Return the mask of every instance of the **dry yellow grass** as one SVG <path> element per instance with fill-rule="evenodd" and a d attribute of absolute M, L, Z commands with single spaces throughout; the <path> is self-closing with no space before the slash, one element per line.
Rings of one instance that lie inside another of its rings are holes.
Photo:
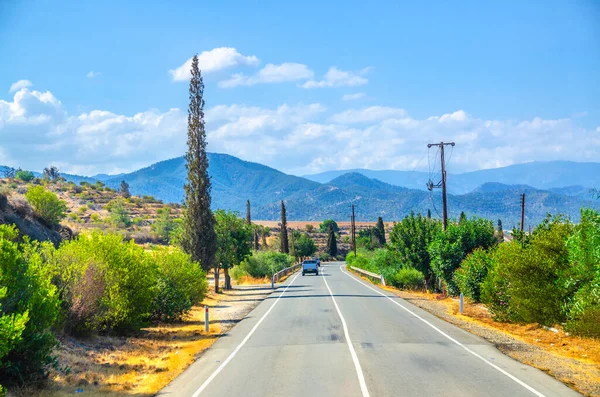
<path fill-rule="evenodd" d="M 202 305 L 193 308 L 188 318 L 181 323 L 160 325 L 143 329 L 138 335 L 129 338 L 100 336 L 88 341 L 64 339 L 58 353 L 60 367 L 71 369 L 54 372 L 47 388 L 41 391 L 24 390 L 19 394 L 23 396 L 58 397 L 72 395 L 79 388 L 83 389 L 86 396 L 120 396 L 124 395 L 153 396 L 192 363 L 197 356 L 213 344 L 221 332 L 221 328 L 214 324 L 210 325 L 209 333 L 204 333 L 204 314 Z M 203 303 L 209 306 L 217 306 L 218 300 L 213 297 L 207 297 Z"/>

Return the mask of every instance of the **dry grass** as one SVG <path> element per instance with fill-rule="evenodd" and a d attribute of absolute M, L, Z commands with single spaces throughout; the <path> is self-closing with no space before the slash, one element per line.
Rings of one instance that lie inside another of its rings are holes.
<path fill-rule="evenodd" d="M 60 367 L 69 369 L 53 373 L 48 387 L 41 391 L 24 390 L 19 394 L 23 396 L 37 395 L 41 397 L 59 397 L 71 395 L 79 388 L 83 389 L 86 396 L 119 396 L 123 395 L 152 396 L 188 367 L 199 355 L 213 344 L 221 332 L 220 325 L 210 324 L 209 334 L 204 332 L 204 316 L 203 307 L 194 307 L 186 321 L 176 324 L 167 324 L 143 329 L 138 335 L 130 338 L 102 336 L 86 341 L 71 339 L 64 339 L 58 352 Z M 219 301 L 209 296 L 203 303 L 209 306 L 216 306 Z"/>

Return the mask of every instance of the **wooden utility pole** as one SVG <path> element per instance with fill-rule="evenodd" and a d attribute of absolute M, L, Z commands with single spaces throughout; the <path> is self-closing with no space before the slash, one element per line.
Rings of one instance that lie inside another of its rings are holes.
<path fill-rule="evenodd" d="M 355 215 L 354 204 L 352 204 L 351 226 L 351 233 L 352 245 L 355 256 L 356 258 L 357 252 L 356 242 L 355 233 Z"/>
<path fill-rule="evenodd" d="M 447 210 L 447 199 L 446 180 L 445 159 L 444 154 L 444 150 L 445 146 L 455 146 L 454 142 L 447 143 L 441 142 L 436 144 L 428 144 L 427 147 L 430 148 L 433 146 L 440 146 L 441 164 L 441 170 L 442 178 L 440 182 L 434 185 L 432 181 L 428 181 L 427 185 L 429 190 L 431 190 L 434 188 L 442 188 L 443 212 L 443 229 L 446 230 L 447 228 L 448 211 Z"/>
<path fill-rule="evenodd" d="M 521 222 L 520 229 L 522 233 L 524 230 L 524 226 L 525 208 L 525 193 L 523 193 L 521 199 Z"/>

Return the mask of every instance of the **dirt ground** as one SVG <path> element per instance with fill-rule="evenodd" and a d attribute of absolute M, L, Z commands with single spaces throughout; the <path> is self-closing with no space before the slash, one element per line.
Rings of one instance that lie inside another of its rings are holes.
<path fill-rule="evenodd" d="M 509 324 L 494 321 L 485 305 L 465 303 L 464 314 L 459 314 L 459 300 L 435 294 L 399 290 L 392 287 L 382 287 L 387 290 L 444 320 L 462 328 L 492 343 L 505 354 L 521 362 L 535 367 L 545 372 L 586 396 L 600 396 L 600 341 L 594 339 L 577 337 L 564 332 L 558 325 L 552 328 L 543 327 L 537 324 Z"/>
<path fill-rule="evenodd" d="M 146 328 L 133 337 L 121 337 L 99 336 L 89 340 L 83 340 L 66 337 L 62 339 L 58 354 L 60 369 L 52 373 L 48 386 L 42 390 L 26 389 L 9 393 L 9 396 L 65 397 L 80 393 L 84 396 L 101 396 L 118 397 L 126 396 L 151 397 L 182 372 L 218 339 L 218 337 L 230 329 L 271 293 L 270 285 L 240 286 L 233 290 L 216 295 L 211 292 L 200 306 L 194 307 L 188 318 L 179 323 L 162 325 Z M 209 305 L 210 320 L 209 333 L 204 332 L 204 304 Z"/>

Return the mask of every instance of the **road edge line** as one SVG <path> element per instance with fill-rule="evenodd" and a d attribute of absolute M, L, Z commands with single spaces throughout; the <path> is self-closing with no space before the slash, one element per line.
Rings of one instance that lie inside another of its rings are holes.
<path fill-rule="evenodd" d="M 450 336 L 440 329 L 428 321 L 404 306 L 389 296 L 374 288 L 366 284 L 362 281 L 354 277 L 342 268 L 346 265 L 340 265 L 340 270 L 349 277 L 355 281 L 376 292 L 385 297 L 393 303 L 414 316 L 454 343 L 500 372 L 515 382 L 539 397 L 546 397 L 545 395 L 535 389 L 500 367 L 489 361 L 482 356 Z"/>
<path fill-rule="evenodd" d="M 355 368 L 357 374 L 363 397 L 370 397 L 362 369 L 355 350 L 350 338 L 348 328 L 345 320 L 330 288 L 325 277 L 325 273 L 324 270 L 321 274 L 327 288 L 333 301 L 334 305 L 341 320 L 345 336 Z"/>
<path fill-rule="evenodd" d="M 296 275 L 280 294 L 275 301 L 267 311 L 253 327 L 247 335 L 227 358 L 205 381 L 196 391 L 191 397 L 198 397 L 214 379 L 235 356 L 238 352 L 249 339 L 263 321 L 280 300 L 280 299 L 287 290 L 295 281 L 299 274 L 298 272 Z"/>

